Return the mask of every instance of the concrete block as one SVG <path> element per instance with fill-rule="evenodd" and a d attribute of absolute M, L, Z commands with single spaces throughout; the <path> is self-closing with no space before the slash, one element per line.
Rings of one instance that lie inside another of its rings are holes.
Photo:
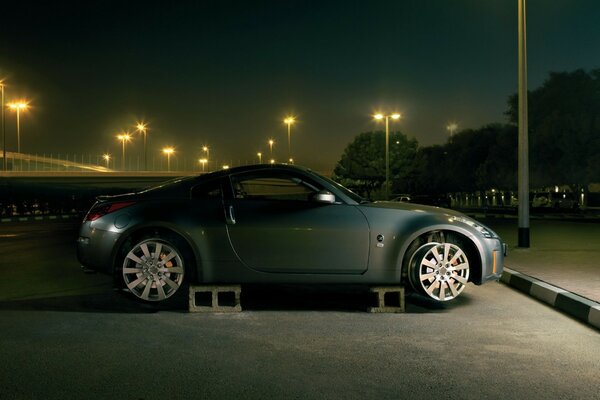
<path fill-rule="evenodd" d="M 403 313 L 405 310 L 404 286 L 378 286 L 376 287 L 371 287 L 370 292 L 376 294 L 377 306 L 368 308 L 368 311 L 372 313 Z"/>
<path fill-rule="evenodd" d="M 190 286 L 189 293 L 189 312 L 242 312 L 240 299 L 241 295 L 241 285 L 199 285 L 197 286 Z"/>

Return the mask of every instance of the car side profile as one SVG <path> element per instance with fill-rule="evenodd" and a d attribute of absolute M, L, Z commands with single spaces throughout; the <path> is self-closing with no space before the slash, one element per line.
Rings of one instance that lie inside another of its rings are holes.
<path fill-rule="evenodd" d="M 136 193 L 99 197 L 86 216 L 81 226 L 77 246 L 78 259 L 83 266 L 110 274 L 140 300 L 151 302 L 169 300 L 187 283 L 283 283 L 400 284 L 410 285 L 421 294 L 437 301 L 449 301 L 460 295 L 469 281 L 477 285 L 500 278 L 506 248 L 499 237 L 487 227 L 453 210 L 402 202 L 369 202 L 335 182 L 306 168 L 288 165 L 261 165 L 240 167 L 176 180 Z"/>

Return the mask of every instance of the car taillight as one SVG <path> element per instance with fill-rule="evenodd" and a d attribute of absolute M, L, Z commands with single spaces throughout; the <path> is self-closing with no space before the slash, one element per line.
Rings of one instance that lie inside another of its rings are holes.
<path fill-rule="evenodd" d="M 111 213 L 123 208 L 131 205 L 136 203 L 133 201 L 125 201 L 127 202 L 104 203 L 99 203 L 93 206 L 90 210 L 85 217 L 83 222 L 93 221 L 103 216 Z"/>

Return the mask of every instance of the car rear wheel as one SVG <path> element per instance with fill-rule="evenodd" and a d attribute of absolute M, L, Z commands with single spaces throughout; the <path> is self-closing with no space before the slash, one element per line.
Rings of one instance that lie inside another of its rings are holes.
<path fill-rule="evenodd" d="M 438 301 L 447 301 L 452 300 L 459 296 L 465 288 L 469 278 L 470 269 L 468 255 L 459 244 L 450 242 L 442 243 L 430 242 L 424 244 L 416 249 L 412 255 L 409 262 L 409 279 L 414 289 L 431 298 Z"/>
<path fill-rule="evenodd" d="M 164 301 L 175 295 L 184 283 L 186 263 L 184 255 L 173 242 L 159 238 L 148 238 L 136 242 L 124 256 L 122 267 L 122 277 L 124 283 L 131 293 L 140 299 L 152 302 Z"/>

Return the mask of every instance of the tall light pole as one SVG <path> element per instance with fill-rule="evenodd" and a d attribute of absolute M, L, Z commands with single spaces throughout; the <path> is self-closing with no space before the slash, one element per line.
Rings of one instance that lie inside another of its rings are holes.
<path fill-rule="evenodd" d="M 284 123 L 287 124 L 288 138 L 288 158 L 292 158 L 291 151 L 291 126 L 295 121 L 295 117 L 291 116 L 289 116 L 284 119 Z"/>
<path fill-rule="evenodd" d="M 0 81 L 1 97 L 1 127 L 2 131 L 3 153 L 3 169 L 6 173 L 7 169 L 6 148 L 6 142 L 5 119 L 5 86 L 3 81 Z"/>
<path fill-rule="evenodd" d="M 148 171 L 147 162 L 147 130 L 148 130 L 147 126 L 148 125 L 143 122 L 139 122 L 136 126 L 137 131 L 143 134 L 144 136 L 144 171 Z"/>
<path fill-rule="evenodd" d="M 205 145 L 206 146 L 203 146 L 202 150 L 206 153 L 206 157 L 207 163 L 210 162 L 210 151 L 209 147 Z M 210 168 L 209 169 L 210 171 Z"/>
<path fill-rule="evenodd" d="M 259 162 L 259 164 L 262 164 L 262 153 L 260 152 L 258 152 L 257 155 Z"/>
<path fill-rule="evenodd" d="M 170 157 L 173 152 L 174 154 L 174 149 L 171 147 L 167 147 L 162 149 L 163 153 L 167 155 L 168 167 L 167 171 L 170 172 Z"/>
<path fill-rule="evenodd" d="M 270 150 L 270 155 L 272 159 L 273 157 L 273 149 L 274 141 L 273 139 L 269 139 L 268 142 Z"/>
<path fill-rule="evenodd" d="M 199 159 L 199 161 L 202 166 L 202 172 L 205 172 L 205 166 L 207 162 L 207 159 L 205 158 L 201 158 L 203 159 Z"/>
<path fill-rule="evenodd" d="M 106 163 L 106 167 L 108 170 L 111 157 L 110 154 L 106 153 L 108 154 L 103 154 L 103 159 L 104 159 Z"/>
<path fill-rule="evenodd" d="M 451 138 L 453 136 L 455 131 L 458 129 L 458 125 L 454 122 L 450 122 L 446 127 L 446 128 L 449 132 Z"/>
<path fill-rule="evenodd" d="M 131 140 L 131 137 L 129 133 L 125 132 L 125 133 L 117 135 L 117 138 L 122 141 L 122 171 L 126 170 L 125 169 L 125 146 L 126 142 Z"/>
<path fill-rule="evenodd" d="M 374 115 L 374 119 L 379 120 L 385 120 L 385 174 L 386 174 L 385 178 L 386 200 L 389 200 L 389 155 L 389 119 L 397 120 L 401 118 L 401 116 L 399 113 L 395 113 L 386 115 L 379 113 Z"/>
<path fill-rule="evenodd" d="M 518 0 L 518 7 L 518 83 L 519 87 L 518 94 L 518 194 L 519 201 L 518 208 L 518 218 L 519 222 L 518 235 L 518 247 L 530 248 L 529 211 L 529 173 L 528 150 L 528 131 L 527 82 L 527 63 L 526 40 L 526 0 Z"/>
<path fill-rule="evenodd" d="M 14 111 L 16 111 L 17 131 L 17 152 L 20 153 L 20 116 L 21 110 L 25 110 L 28 108 L 28 104 L 24 101 L 20 101 L 8 104 L 9 108 Z"/>

